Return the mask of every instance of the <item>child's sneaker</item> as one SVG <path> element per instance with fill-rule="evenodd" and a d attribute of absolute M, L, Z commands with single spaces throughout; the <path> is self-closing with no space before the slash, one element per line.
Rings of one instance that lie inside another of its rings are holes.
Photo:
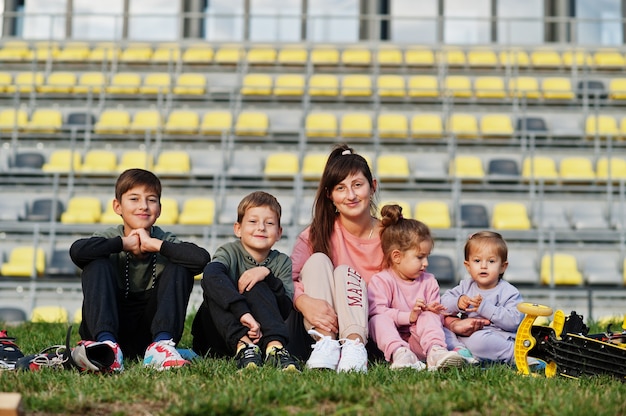
<path fill-rule="evenodd" d="M 479 360 L 473 356 L 473 355 L 468 348 L 460 346 L 456 346 L 453 351 L 457 352 L 460 356 L 464 358 L 467 363 L 471 365 L 479 364 Z"/>
<path fill-rule="evenodd" d="M 392 363 L 390 367 L 392 369 L 411 368 L 420 371 L 426 369 L 426 365 L 418 359 L 418 357 L 409 349 L 405 347 L 400 347 L 396 349 L 392 355 Z"/>
<path fill-rule="evenodd" d="M 5 369 L 14 370 L 17 360 L 23 357 L 24 355 L 19 348 L 15 342 L 15 338 L 8 336 L 6 330 L 0 330 L 0 370 Z"/>
<path fill-rule="evenodd" d="M 98 342 L 94 341 L 88 341 L 80 340 L 76 347 L 72 349 L 70 355 L 72 364 L 82 371 L 102 372 L 107 373 L 115 371 L 123 371 L 123 356 L 118 344 L 111 341 Z"/>
<path fill-rule="evenodd" d="M 259 367 L 263 365 L 263 361 L 261 351 L 257 345 L 253 344 L 248 344 L 244 348 L 240 349 L 235 356 L 235 360 L 237 361 L 237 365 L 238 369 L 251 369 Z"/>
<path fill-rule="evenodd" d="M 340 359 L 341 347 L 338 340 L 333 339 L 329 336 L 325 336 L 311 328 L 308 333 L 318 338 L 317 342 L 312 345 L 313 350 L 306 364 L 306 367 L 312 369 L 330 369 L 334 371 L 336 370 Z"/>
<path fill-rule="evenodd" d="M 348 372 L 350 371 L 366 373 L 367 371 L 367 351 L 364 344 L 359 340 L 344 339 L 341 348 L 341 356 L 337 368 L 337 372 Z"/>
<path fill-rule="evenodd" d="M 465 361 L 463 357 L 454 351 L 449 351 L 445 348 L 441 346 L 436 345 L 432 347 L 427 356 L 427 362 L 429 371 L 435 371 L 440 369 L 444 369 L 456 367 L 461 367 Z"/>
<path fill-rule="evenodd" d="M 184 359 L 175 348 L 175 343 L 171 339 L 151 343 L 146 350 L 143 362 L 144 366 L 154 368 L 160 371 L 168 369 L 182 367 L 190 362 Z"/>
<path fill-rule="evenodd" d="M 16 370 L 31 371 L 37 371 L 44 368 L 65 369 L 71 368 L 70 361 L 70 355 L 66 347 L 62 345 L 54 345 L 43 350 L 36 354 L 24 356 L 18 359 L 15 366 Z"/>
<path fill-rule="evenodd" d="M 272 347 L 266 356 L 265 362 L 271 365 L 284 371 L 299 372 L 300 370 L 299 365 L 297 362 L 285 348 L 281 347 Z"/>

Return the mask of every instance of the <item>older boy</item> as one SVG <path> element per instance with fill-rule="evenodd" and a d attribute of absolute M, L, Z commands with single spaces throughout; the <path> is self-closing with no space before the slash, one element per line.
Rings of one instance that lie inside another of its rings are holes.
<path fill-rule="evenodd" d="M 237 220 L 234 224 L 234 232 L 238 240 L 223 245 L 216 250 L 213 260 L 205 267 L 202 282 L 204 300 L 195 317 L 192 328 L 194 350 L 203 355 L 210 354 L 216 356 L 234 356 L 240 369 L 264 365 L 262 350 L 266 353 L 264 362 L 287 371 L 299 371 L 299 365 L 284 347 L 288 339 L 288 331 L 285 321 L 292 308 L 293 284 L 291 276 L 291 262 L 289 256 L 272 249 L 274 243 L 280 239 L 283 230 L 280 224 L 281 207 L 275 197 L 260 191 L 251 193 L 242 199 L 237 210 Z"/>
<path fill-rule="evenodd" d="M 81 280 L 84 297 L 82 309 L 83 318 L 79 332 L 84 342 L 107 342 L 117 355 L 110 370 L 123 371 L 123 356 L 133 358 L 144 354 L 144 365 L 160 370 L 183 366 L 188 363 L 175 348 L 183 333 L 186 311 L 193 286 L 194 275 L 198 274 L 210 260 L 210 255 L 206 250 L 190 242 L 182 242 L 173 234 L 154 225 L 161 212 L 161 182 L 153 173 L 142 169 L 130 169 L 123 172 L 116 181 L 113 209 L 121 218 L 123 224 L 95 233 L 92 237 L 79 239 L 73 243 L 70 249 L 70 255 L 75 264 L 82 268 Z"/>

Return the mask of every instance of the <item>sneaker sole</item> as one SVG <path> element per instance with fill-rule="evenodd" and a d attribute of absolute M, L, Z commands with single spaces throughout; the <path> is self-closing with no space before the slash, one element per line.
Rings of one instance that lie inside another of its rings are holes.
<path fill-rule="evenodd" d="M 451 356 L 439 363 L 434 367 L 429 367 L 429 371 L 445 370 L 453 368 L 457 368 L 462 367 L 465 363 L 465 359 L 459 355 L 458 357 Z"/>

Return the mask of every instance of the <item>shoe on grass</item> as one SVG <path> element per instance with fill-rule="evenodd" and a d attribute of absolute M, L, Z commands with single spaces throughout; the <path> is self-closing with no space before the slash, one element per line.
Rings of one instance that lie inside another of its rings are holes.
<path fill-rule="evenodd" d="M 367 352 L 364 344 L 360 340 L 344 339 L 341 348 L 341 356 L 337 368 L 337 372 L 356 372 L 367 373 Z"/>
<path fill-rule="evenodd" d="M 265 363 L 271 365 L 284 371 L 295 372 L 300 372 L 300 367 L 298 363 L 285 348 L 281 347 L 272 347 L 266 356 Z"/>
<path fill-rule="evenodd" d="M 392 355 L 392 363 L 390 366 L 391 369 L 411 368 L 417 371 L 421 371 L 426 369 L 426 365 L 421 361 L 418 358 L 409 348 L 404 347 L 400 347 L 394 351 Z"/>
<path fill-rule="evenodd" d="M 0 330 L 0 370 L 5 369 L 12 370 L 14 369 L 18 359 L 22 358 L 24 355 L 15 342 L 15 338 L 9 337 L 6 330 Z"/>
<path fill-rule="evenodd" d="M 260 349 L 257 345 L 253 344 L 248 344 L 239 350 L 235 356 L 235 361 L 236 359 L 238 369 L 242 370 L 245 369 L 252 369 L 257 368 L 262 366 L 263 364 L 262 354 Z"/>
<path fill-rule="evenodd" d="M 189 361 L 184 359 L 180 354 L 175 347 L 175 343 L 171 340 L 165 340 L 154 342 L 148 346 L 145 353 L 143 363 L 145 367 L 153 368 L 160 371 L 174 368 L 178 368 L 183 366 L 189 364 Z"/>
<path fill-rule="evenodd" d="M 460 346 L 456 346 L 453 350 L 463 357 L 468 364 L 473 365 L 478 364 L 479 360 L 473 356 L 473 355 L 469 349 L 465 347 Z"/>
<path fill-rule="evenodd" d="M 336 371 L 340 359 L 341 351 L 341 347 L 338 340 L 333 339 L 329 336 L 325 336 L 313 329 L 312 329 L 307 332 L 317 338 L 317 342 L 311 346 L 313 349 L 309 358 L 306 363 L 306 367 L 312 369 L 328 369 Z"/>
<path fill-rule="evenodd" d="M 465 359 L 455 351 L 449 351 L 445 348 L 441 346 L 435 345 L 430 350 L 427 356 L 427 363 L 429 371 L 435 371 L 441 369 L 445 369 L 457 367 L 461 367 L 465 363 Z"/>
<path fill-rule="evenodd" d="M 72 349 L 70 355 L 72 364 L 82 371 L 110 373 L 123 371 L 123 357 L 122 352 L 117 343 L 110 341 L 105 341 L 101 342 L 80 340 L 76 347 Z"/>

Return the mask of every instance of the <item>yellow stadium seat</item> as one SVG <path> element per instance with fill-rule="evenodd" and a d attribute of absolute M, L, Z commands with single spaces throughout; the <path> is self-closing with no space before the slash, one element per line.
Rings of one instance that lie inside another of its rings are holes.
<path fill-rule="evenodd" d="M 371 63 L 371 53 L 369 49 L 361 48 L 348 48 L 343 50 L 341 54 L 341 63 L 346 66 L 369 66 Z"/>
<path fill-rule="evenodd" d="M 207 82 L 205 74 L 200 73 L 182 73 L 177 77 L 175 85 L 173 90 L 174 94 L 181 95 L 201 95 L 205 94 L 207 86 Z"/>
<path fill-rule="evenodd" d="M 7 87 L 6 89 L 8 93 L 13 93 L 17 91 L 21 93 L 30 93 L 39 90 L 44 83 L 44 77 L 43 73 L 39 72 L 19 72 L 15 74 L 13 84 Z"/>
<path fill-rule="evenodd" d="M 0 61 L 18 61 L 27 60 L 30 54 L 30 49 L 28 43 L 24 41 L 9 41 L 5 42 L 0 50 Z"/>
<path fill-rule="evenodd" d="M 33 60 L 41 61 L 54 60 L 59 52 L 59 47 L 57 42 L 42 41 L 36 43 L 31 51 L 27 57 L 27 59 L 31 61 Z"/>
<path fill-rule="evenodd" d="M 0 273 L 4 276 L 28 277 L 35 276 L 39 276 L 43 275 L 45 267 L 45 251 L 41 248 L 36 249 L 31 246 L 15 246 L 10 252 L 7 262 L 3 263 L 0 269 Z"/>
<path fill-rule="evenodd" d="M 73 314 L 73 318 L 72 320 L 74 324 L 80 324 L 82 321 L 82 307 L 77 307 Z"/>
<path fill-rule="evenodd" d="M 577 50 L 571 51 L 570 50 L 562 52 L 562 60 L 564 65 L 570 67 L 576 67 L 580 68 L 593 65 L 593 58 L 591 54 L 584 50 Z"/>
<path fill-rule="evenodd" d="M 317 46 L 311 51 L 310 58 L 311 62 L 315 65 L 319 65 L 323 66 L 328 65 L 337 65 L 340 59 L 340 55 L 339 51 L 335 48 L 331 46 Z"/>
<path fill-rule="evenodd" d="M 33 308 L 31 315 L 31 322 L 36 323 L 69 323 L 69 314 L 66 308 L 59 306 L 38 306 Z"/>
<path fill-rule="evenodd" d="M 432 50 L 423 48 L 412 48 L 405 51 L 404 60 L 406 65 L 411 66 L 429 67 L 435 65 L 435 56 Z"/>
<path fill-rule="evenodd" d="M 496 67 L 498 64 L 498 58 L 496 54 L 493 50 L 485 49 L 477 49 L 468 51 L 467 56 L 467 61 L 470 67 Z"/>
<path fill-rule="evenodd" d="M 475 116 L 470 114 L 456 113 L 451 115 L 448 119 L 447 128 L 448 133 L 454 134 L 458 138 L 476 138 L 478 135 L 478 124 Z"/>
<path fill-rule="evenodd" d="M 446 76 L 444 83 L 444 92 L 449 95 L 459 98 L 468 98 L 472 96 L 471 82 L 469 78 L 465 76 Z"/>
<path fill-rule="evenodd" d="M 408 129 L 409 129 L 407 117 L 403 114 L 387 113 L 378 114 L 377 121 L 377 128 L 379 137 L 384 138 L 408 138 Z"/>
<path fill-rule="evenodd" d="M 401 98 L 405 96 L 405 81 L 403 76 L 397 75 L 379 75 L 377 78 L 377 92 L 380 97 L 397 97 Z"/>
<path fill-rule="evenodd" d="M 127 132 L 130 125 L 130 115 L 128 111 L 124 110 L 107 109 L 103 111 L 94 126 L 94 132 L 98 134 L 123 134 Z"/>
<path fill-rule="evenodd" d="M 611 181 L 626 180 L 626 159 L 618 157 L 614 157 L 608 158 L 604 156 L 599 158 L 596 165 L 596 175 L 598 179 L 608 180 L 610 175 Z"/>
<path fill-rule="evenodd" d="M 275 80 L 273 92 L 275 96 L 303 96 L 305 88 L 305 83 L 304 76 L 299 74 L 282 74 L 277 76 Z"/>
<path fill-rule="evenodd" d="M 98 44 L 93 48 L 91 50 L 88 56 L 88 61 L 94 62 L 111 61 L 118 60 L 122 52 L 116 42 L 103 42 Z"/>
<path fill-rule="evenodd" d="M 26 111 L 21 109 L 17 110 L 13 109 L 6 109 L 0 111 L 0 131 L 10 131 L 17 127 L 18 130 L 22 130 L 27 127 L 28 123 L 28 116 Z"/>
<path fill-rule="evenodd" d="M 111 174 L 116 172 L 117 162 L 117 156 L 113 151 L 105 150 L 93 149 L 86 152 L 81 168 L 81 173 L 92 174 Z"/>
<path fill-rule="evenodd" d="M 197 112 L 192 110 L 173 110 L 167 118 L 164 128 L 165 133 L 170 134 L 196 134 L 199 129 L 199 116 Z"/>
<path fill-rule="evenodd" d="M 493 76 L 482 76 L 476 78 L 474 82 L 474 89 L 476 98 L 498 99 L 502 99 L 506 97 L 506 92 L 505 88 L 504 81 L 501 77 Z"/>
<path fill-rule="evenodd" d="M 558 177 L 558 173 L 555 162 L 552 158 L 544 156 L 535 156 L 533 157 L 526 157 L 523 162 L 522 169 L 522 177 L 527 180 L 530 180 L 532 176 L 536 180 L 543 180 L 547 182 L 554 182 Z"/>
<path fill-rule="evenodd" d="M 352 75 L 346 75 L 342 78 L 342 82 L 341 95 L 345 97 L 368 97 L 372 95 L 372 84 L 370 75 L 350 74 Z"/>
<path fill-rule="evenodd" d="M 411 97 L 426 98 L 439 96 L 439 85 L 438 80 L 436 76 L 426 75 L 415 75 L 408 78 L 408 95 Z"/>
<path fill-rule="evenodd" d="M 492 223 L 493 228 L 497 230 L 528 230 L 531 228 L 531 224 L 526 206 L 522 203 L 514 202 L 498 202 L 493 206 Z"/>
<path fill-rule="evenodd" d="M 73 88 L 74 93 L 82 94 L 86 94 L 90 93 L 97 94 L 104 90 L 104 89 L 107 84 L 107 77 L 101 72 L 85 72 L 80 75 L 77 83 Z"/>
<path fill-rule="evenodd" d="M 506 114 L 486 114 L 481 117 L 480 124 L 480 130 L 482 137 L 488 138 L 493 137 L 500 137 L 511 138 L 514 132 L 514 128 L 510 116 Z"/>
<path fill-rule="evenodd" d="M 341 118 L 340 125 L 340 129 L 339 129 L 341 137 L 372 137 L 372 120 L 370 115 L 366 113 L 346 113 Z"/>
<path fill-rule="evenodd" d="M 593 55 L 593 61 L 596 67 L 604 69 L 623 69 L 626 63 L 624 56 L 617 50 L 609 49 L 597 50 Z"/>
<path fill-rule="evenodd" d="M 185 49 L 182 55 L 182 59 L 183 63 L 188 64 L 206 64 L 212 62 L 214 56 L 214 52 L 212 48 L 207 45 L 203 44 L 201 45 L 192 45 Z"/>
<path fill-rule="evenodd" d="M 116 213 L 113 208 L 112 203 L 109 203 L 104 211 L 101 216 L 100 221 L 101 224 L 107 224 L 112 225 L 117 224 L 121 224 L 122 222 L 121 216 Z"/>
<path fill-rule="evenodd" d="M 13 77 L 11 73 L 7 72 L 0 72 L 0 92 L 2 93 L 7 92 L 7 88 L 13 83 Z"/>
<path fill-rule="evenodd" d="M 122 172 L 128 169 L 134 168 L 138 168 L 150 170 L 153 169 L 153 159 L 152 155 L 144 151 L 139 150 L 137 151 L 125 151 L 121 156 L 120 161 L 117 167 L 118 172 Z"/>
<path fill-rule="evenodd" d="M 612 116 L 606 115 L 591 115 L 586 118 L 585 125 L 585 133 L 588 138 L 592 139 L 596 136 L 603 138 L 612 137 L 617 138 L 619 135 L 619 131 L 616 119 Z"/>
<path fill-rule="evenodd" d="M 243 49 L 238 45 L 223 45 L 218 49 L 216 51 L 214 57 L 214 63 L 221 65 L 235 65 L 239 63 L 241 59 L 245 58 L 245 53 Z"/>
<path fill-rule="evenodd" d="M 44 172 L 59 172 L 64 173 L 68 172 L 72 169 L 76 172 L 81 171 L 81 156 L 79 152 L 75 151 L 73 152 L 68 149 L 59 149 L 52 152 L 48 161 L 41 167 Z"/>
<path fill-rule="evenodd" d="M 272 65 L 276 62 L 277 52 L 273 47 L 263 46 L 265 47 L 254 47 L 248 50 L 246 55 L 246 59 L 249 65 Z"/>
<path fill-rule="evenodd" d="M 191 170 L 190 154 L 186 151 L 167 150 L 160 153 L 157 159 L 157 161 L 154 167 L 154 172 L 161 175 L 176 174 L 189 174 Z"/>
<path fill-rule="evenodd" d="M 304 180 L 319 180 L 321 177 L 327 161 L 327 155 L 323 153 L 308 153 L 303 157 L 302 168 L 302 176 Z"/>
<path fill-rule="evenodd" d="M 265 136 L 268 134 L 269 126 L 269 119 L 267 114 L 261 112 L 243 111 L 237 117 L 235 125 L 235 134 L 242 136 Z"/>
<path fill-rule="evenodd" d="M 384 154 L 379 156 L 378 155 L 376 167 L 376 177 L 382 181 L 407 181 L 410 177 L 410 169 L 408 160 L 406 156 L 397 154 Z"/>
<path fill-rule="evenodd" d="M 328 96 L 333 97 L 338 95 L 339 91 L 339 81 L 337 76 L 329 74 L 313 74 L 309 79 L 309 95 L 314 96 Z"/>
<path fill-rule="evenodd" d="M 305 124 L 306 137 L 336 137 L 338 129 L 337 118 L 334 113 L 309 113 L 306 117 Z"/>
<path fill-rule="evenodd" d="M 511 78 L 509 81 L 509 92 L 510 96 L 515 97 L 536 99 L 540 97 L 539 89 L 539 85 L 537 79 L 533 77 L 523 76 L 515 78 Z"/>
<path fill-rule="evenodd" d="M 449 175 L 452 177 L 460 178 L 464 180 L 481 180 L 484 178 L 485 174 L 482 161 L 478 156 L 468 155 L 458 155 L 450 162 L 449 169 Z"/>
<path fill-rule="evenodd" d="M 76 75 L 74 73 L 66 72 L 53 72 L 47 77 L 46 84 L 39 86 L 39 91 L 43 93 L 60 93 L 65 94 L 70 93 L 73 89 L 77 81 Z"/>
<path fill-rule="evenodd" d="M 84 196 L 76 196 L 71 198 L 68 202 L 66 211 L 61 214 L 61 222 L 67 224 L 76 224 L 81 223 L 90 224 L 99 222 L 102 212 L 102 205 L 100 199 L 96 197 Z"/>
<path fill-rule="evenodd" d="M 179 209 L 177 200 L 173 198 L 162 197 L 160 200 L 161 206 L 161 213 L 159 217 L 156 222 L 156 225 L 160 226 L 167 225 L 173 225 L 177 223 L 179 218 Z"/>
<path fill-rule="evenodd" d="M 165 43 L 157 46 L 151 56 L 150 61 L 157 64 L 163 64 L 170 63 L 174 64 L 178 62 L 181 56 L 180 48 L 179 44 L 173 43 Z"/>
<path fill-rule="evenodd" d="M 376 53 L 376 60 L 379 66 L 384 67 L 389 67 L 402 65 L 403 61 L 404 61 L 402 51 L 395 47 L 381 46 L 379 50 Z"/>
<path fill-rule="evenodd" d="M 542 284 L 547 285 L 553 284 L 556 285 L 583 285 L 583 277 L 578 268 L 576 257 L 573 255 L 565 253 L 554 253 L 553 255 L 549 254 L 544 254 L 541 261 L 540 270 L 540 280 Z"/>
<path fill-rule="evenodd" d="M 626 78 L 612 78 L 609 83 L 609 97 L 614 100 L 622 100 L 626 99 Z"/>
<path fill-rule="evenodd" d="M 278 50 L 277 61 L 280 65 L 291 66 L 289 65 L 299 66 L 303 66 L 306 64 L 308 57 L 308 53 L 304 48 L 294 47 L 285 47 L 285 48 Z"/>
<path fill-rule="evenodd" d="M 56 61 L 67 62 L 79 62 L 86 61 L 89 55 L 90 51 L 90 45 L 86 42 L 69 42 L 60 50 L 56 57 Z"/>
<path fill-rule="evenodd" d="M 556 100 L 571 100 L 575 98 L 575 95 L 572 87 L 570 78 L 564 77 L 553 77 L 543 79 L 542 84 L 542 91 L 544 99 L 549 100 L 553 99 Z"/>
<path fill-rule="evenodd" d="M 562 66 L 562 57 L 557 51 L 548 49 L 540 49 L 533 51 L 530 55 L 530 59 L 531 63 L 534 68 L 542 69 L 551 68 L 558 68 Z"/>
<path fill-rule="evenodd" d="M 440 201 L 421 201 L 416 204 L 414 211 L 414 218 L 423 222 L 431 228 L 440 229 L 447 229 L 451 227 L 451 219 L 449 207 L 447 203 Z"/>
<path fill-rule="evenodd" d="M 447 66 L 452 67 L 460 67 L 465 66 L 466 62 L 466 55 L 462 50 L 458 49 L 451 49 L 440 52 L 440 60 L 446 63 Z"/>
<path fill-rule="evenodd" d="M 591 159 L 584 157 L 571 156 L 561 159 L 559 166 L 559 175 L 562 180 L 577 182 L 591 182 L 595 180 L 596 176 Z"/>
<path fill-rule="evenodd" d="M 171 76 L 167 73 L 150 73 L 145 76 L 143 82 L 139 88 L 139 93 L 144 94 L 168 94 L 171 89 Z"/>
<path fill-rule="evenodd" d="M 271 76 L 267 74 L 246 74 L 243 79 L 242 84 L 241 91 L 240 91 L 242 95 L 270 95 L 272 92 L 272 87 L 273 81 Z"/>
<path fill-rule="evenodd" d="M 131 44 L 122 51 L 119 58 L 120 62 L 131 63 L 145 63 L 149 62 L 153 54 L 153 50 L 149 44 L 139 43 Z"/>
<path fill-rule="evenodd" d="M 111 79 L 110 83 L 105 89 L 107 93 L 112 94 L 123 94 L 127 95 L 132 94 L 138 94 L 141 83 L 141 76 L 137 73 L 124 72 L 120 72 L 113 75 Z"/>
<path fill-rule="evenodd" d="M 416 114 L 411 117 L 411 136 L 415 138 L 441 138 L 443 134 L 443 125 L 441 116 L 437 114 Z"/>
<path fill-rule="evenodd" d="M 273 179 L 294 179 L 299 171 L 299 163 L 297 154 L 288 152 L 279 152 L 268 155 L 265 161 L 264 169 L 263 171 L 266 178 Z"/>
<path fill-rule="evenodd" d="M 202 120 L 200 127 L 200 133 L 206 135 L 221 135 L 225 132 L 229 132 L 232 126 L 232 115 L 230 111 L 211 111 L 204 114 Z"/>
<path fill-rule="evenodd" d="M 43 109 L 39 108 L 34 111 L 29 122 L 25 128 L 25 130 L 29 132 L 46 133 L 55 133 L 60 131 L 63 124 L 62 114 L 60 110 L 52 109 Z"/>
<path fill-rule="evenodd" d="M 507 67 L 528 67 L 530 63 L 530 59 L 526 51 L 520 50 L 511 50 L 509 51 L 501 51 L 499 54 L 500 65 Z"/>
<path fill-rule="evenodd" d="M 158 110 L 138 110 L 134 115 L 129 127 L 128 130 L 131 133 L 139 134 L 143 134 L 147 131 L 154 133 L 161 129 L 162 125 L 162 118 Z"/>
<path fill-rule="evenodd" d="M 184 201 L 182 209 L 179 216 L 178 223 L 184 225 L 210 225 L 214 223 L 215 207 L 215 201 L 210 198 L 191 198 Z"/>
<path fill-rule="evenodd" d="M 380 212 L 384 206 L 389 205 L 398 205 L 400 206 L 402 210 L 402 214 L 403 218 L 409 219 L 413 218 L 412 213 L 411 206 L 409 202 L 405 200 L 393 199 L 395 200 L 387 200 L 383 201 L 379 204 L 378 205 L 380 208 Z"/>

